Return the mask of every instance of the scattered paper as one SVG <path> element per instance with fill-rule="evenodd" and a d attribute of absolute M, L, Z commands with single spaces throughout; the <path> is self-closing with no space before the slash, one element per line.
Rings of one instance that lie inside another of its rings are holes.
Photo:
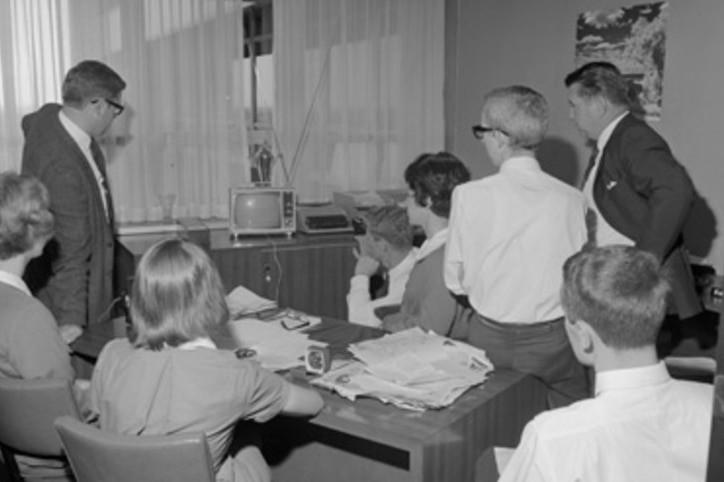
<path fill-rule="evenodd" d="M 265 322 L 250 318 L 245 318 L 238 320 L 230 321 L 230 331 L 238 347 L 242 349 L 253 350 L 254 355 L 249 358 L 257 360 L 263 367 L 273 371 L 280 371 L 304 365 L 304 356 L 310 346 L 326 346 L 326 343 L 310 340 L 307 335 L 298 332 L 286 330 L 279 324 Z"/>
<path fill-rule="evenodd" d="M 359 396 L 369 396 L 405 409 L 422 410 L 449 406 L 468 389 L 485 381 L 493 368 L 484 351 L 461 342 L 457 342 L 430 332 L 426 333 L 417 327 L 377 339 L 351 345 L 349 349 L 359 361 L 329 372 L 311 383 L 336 391 L 341 395 L 352 400 Z"/>
<path fill-rule="evenodd" d="M 232 319 L 248 314 L 260 312 L 265 310 L 277 308 L 277 302 L 264 298 L 260 296 L 240 284 L 232 292 L 227 295 L 226 299 Z"/>

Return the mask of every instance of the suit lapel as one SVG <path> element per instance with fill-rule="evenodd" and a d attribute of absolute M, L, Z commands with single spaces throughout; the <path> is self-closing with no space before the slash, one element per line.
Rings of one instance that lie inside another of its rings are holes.
<path fill-rule="evenodd" d="M 106 220 L 106 224 L 110 225 L 108 218 L 102 208 L 103 204 L 102 198 L 103 194 L 98 183 L 88 160 L 80 147 L 63 126 L 60 122 L 56 115 L 53 125 L 55 129 L 57 129 L 60 134 L 57 138 L 61 139 L 66 146 L 67 152 L 73 152 L 74 158 L 70 161 L 78 165 L 84 178 L 85 182 L 89 187 L 89 192 L 93 199 L 91 204 L 94 214 L 100 206 L 100 214 Z"/>

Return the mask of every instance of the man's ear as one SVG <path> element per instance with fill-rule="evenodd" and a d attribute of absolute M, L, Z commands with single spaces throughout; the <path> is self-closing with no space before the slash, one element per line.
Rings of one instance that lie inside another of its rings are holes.
<path fill-rule="evenodd" d="M 594 349 L 592 329 L 588 323 L 582 320 L 570 321 L 566 319 L 566 329 L 570 342 L 574 349 L 574 352 L 579 352 L 579 357 L 588 357 L 593 354 Z M 587 360 L 578 360 L 585 364 Z"/>
<path fill-rule="evenodd" d="M 91 100 L 86 104 L 85 109 L 89 112 L 95 117 L 101 117 L 104 113 L 104 109 L 108 107 L 104 103 L 101 98 L 97 98 Z"/>
<path fill-rule="evenodd" d="M 504 148 L 509 146 L 511 141 L 510 137 L 506 134 L 498 130 L 492 132 L 496 147 L 500 150 Z"/>
<path fill-rule="evenodd" d="M 592 113 L 598 118 L 603 118 L 609 110 L 611 106 L 608 100 L 604 97 L 599 95 L 594 97 L 589 100 L 589 107 Z"/>
<path fill-rule="evenodd" d="M 581 348 L 584 354 L 590 355 L 594 353 L 594 337 L 595 333 L 592 327 L 585 320 L 581 320 L 576 323 L 579 325 L 581 345 Z"/>
<path fill-rule="evenodd" d="M 41 256 L 43 252 L 45 246 L 50 239 L 36 239 L 31 248 L 29 254 L 29 259 L 32 259 Z"/>

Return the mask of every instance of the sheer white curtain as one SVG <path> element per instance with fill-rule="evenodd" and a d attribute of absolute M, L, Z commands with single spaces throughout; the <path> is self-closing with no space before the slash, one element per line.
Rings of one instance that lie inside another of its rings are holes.
<path fill-rule="evenodd" d="M 48 101 L 60 102 L 60 83 L 66 70 L 80 60 L 92 58 L 104 61 L 118 72 L 129 84 L 123 96 L 127 109 L 115 122 L 101 143 L 105 150 L 118 219 L 122 221 L 160 220 L 162 213 L 160 200 L 163 195 L 175 195 L 175 216 L 226 216 L 228 209 L 228 186 L 245 181 L 249 174 L 246 157 L 242 75 L 243 6 L 241 2 L 224 0 L 2 0 L 16 10 L 27 4 L 38 5 L 38 11 L 26 13 L 25 19 L 12 19 L 9 26 L 15 28 L 19 22 L 34 23 L 41 13 L 59 9 L 57 26 L 47 32 L 57 45 L 67 46 L 67 59 L 62 48 L 52 72 L 39 68 L 24 73 L 20 82 L 33 83 L 41 79 L 53 79 L 54 88 L 37 93 L 31 101 L 20 105 L 19 90 L 10 93 L 3 82 L 3 99 L 17 105 L 13 114 L 1 103 L 3 123 L 19 124 L 21 116 Z M 23 59 L 50 55 L 47 45 L 21 43 L 15 36 L 10 59 L 6 57 L 6 28 L 0 22 L 2 72 L 12 68 Z M 6 156 L 19 165 L 19 149 Z M 18 147 L 18 130 L 8 129 L 15 138 L 10 144 Z"/>
<path fill-rule="evenodd" d="M 70 65 L 70 57 L 68 37 L 69 26 L 67 22 L 67 1 L 49 0 L 2 0 L 0 4 L 0 170 L 19 170 L 23 143 L 23 137 L 20 125 L 22 116 L 34 110 L 45 102 L 58 99 L 63 74 Z"/>
<path fill-rule="evenodd" d="M 444 40 L 444 2 L 437 0 L 282 0 L 274 2 L 275 122 L 281 142 L 282 151 L 294 177 L 294 185 L 302 200 L 327 200 L 335 190 L 388 188 L 405 186 L 402 175 L 406 166 L 421 152 L 442 150 L 444 143 L 443 120 Z"/>

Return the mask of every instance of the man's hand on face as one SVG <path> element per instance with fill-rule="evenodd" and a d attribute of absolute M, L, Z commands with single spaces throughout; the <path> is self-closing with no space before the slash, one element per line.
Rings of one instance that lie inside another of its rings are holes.
<path fill-rule="evenodd" d="M 354 249 L 353 252 L 354 255 L 357 260 L 355 268 L 355 275 L 363 275 L 368 277 L 374 275 L 378 271 L 380 264 L 377 260 L 365 254 L 360 250 Z"/>

